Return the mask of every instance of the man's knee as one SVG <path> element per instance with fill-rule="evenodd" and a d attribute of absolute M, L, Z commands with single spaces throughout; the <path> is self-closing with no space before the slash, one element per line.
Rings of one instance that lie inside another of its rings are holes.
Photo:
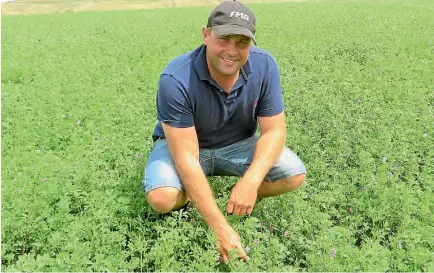
<path fill-rule="evenodd" d="M 146 197 L 148 202 L 154 211 L 158 213 L 168 213 L 174 209 L 178 199 L 178 195 L 182 194 L 182 192 L 176 188 L 172 187 L 162 187 L 152 190 L 147 193 Z"/>
<path fill-rule="evenodd" d="M 279 181 L 285 185 L 287 189 L 287 191 L 293 191 L 300 187 L 304 182 L 306 178 L 306 174 L 300 174 L 294 176 L 288 177 Z"/>

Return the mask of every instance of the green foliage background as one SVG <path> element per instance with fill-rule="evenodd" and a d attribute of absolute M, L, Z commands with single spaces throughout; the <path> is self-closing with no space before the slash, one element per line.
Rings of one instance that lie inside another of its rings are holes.
<path fill-rule="evenodd" d="M 146 203 L 141 186 L 144 166 L 152 147 L 151 134 L 156 120 L 155 97 L 159 73 L 172 58 L 201 44 L 200 27 L 206 23 L 211 7 L 183 8 L 137 11 L 92 12 L 23 16 L 2 16 L 2 271 L 11 271 L 376 271 L 434 271 L 434 200 L 433 196 L 434 166 L 434 80 L 434 2 L 418 0 L 414 1 L 330 1 L 249 5 L 258 15 L 257 45 L 270 51 L 279 63 L 286 106 L 288 138 L 287 145 L 301 157 L 308 169 L 308 181 L 296 192 L 259 202 L 250 218 L 228 217 L 249 250 L 250 261 L 243 263 L 233 258 L 228 265 L 219 265 L 213 237 L 194 208 L 163 217 L 154 213 Z M 224 209 L 234 178 L 211 178 L 210 182 L 220 207 Z"/>

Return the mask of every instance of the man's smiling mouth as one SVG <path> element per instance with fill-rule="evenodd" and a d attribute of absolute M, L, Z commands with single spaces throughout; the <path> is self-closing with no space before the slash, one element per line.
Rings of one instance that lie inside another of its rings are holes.
<path fill-rule="evenodd" d="M 221 57 L 225 62 L 232 63 L 236 62 L 236 60 L 231 60 Z"/>

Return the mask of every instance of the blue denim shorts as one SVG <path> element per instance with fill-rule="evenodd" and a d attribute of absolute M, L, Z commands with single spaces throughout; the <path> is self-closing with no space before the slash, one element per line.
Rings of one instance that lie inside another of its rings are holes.
<path fill-rule="evenodd" d="M 206 176 L 235 176 L 242 177 L 252 162 L 256 144 L 259 137 L 255 134 L 254 136 L 221 148 L 211 149 L 200 149 L 199 154 L 199 160 L 203 171 Z M 146 193 L 154 189 L 167 186 L 174 187 L 181 191 L 185 191 L 183 187 L 171 157 L 166 139 L 160 138 L 155 143 L 152 151 L 146 165 L 144 176 L 142 183 L 143 188 Z M 275 164 L 270 170 L 266 176 L 264 181 L 273 182 L 289 177 L 306 173 L 306 169 L 303 163 L 296 154 L 289 149 L 285 147 Z"/>

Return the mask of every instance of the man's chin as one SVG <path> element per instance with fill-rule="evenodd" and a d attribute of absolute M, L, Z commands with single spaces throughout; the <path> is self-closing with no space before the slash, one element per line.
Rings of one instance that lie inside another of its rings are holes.
<path fill-rule="evenodd" d="M 235 75 L 238 71 L 240 69 L 233 69 L 229 70 L 225 69 L 220 69 L 220 73 L 225 76 L 231 76 Z"/>

